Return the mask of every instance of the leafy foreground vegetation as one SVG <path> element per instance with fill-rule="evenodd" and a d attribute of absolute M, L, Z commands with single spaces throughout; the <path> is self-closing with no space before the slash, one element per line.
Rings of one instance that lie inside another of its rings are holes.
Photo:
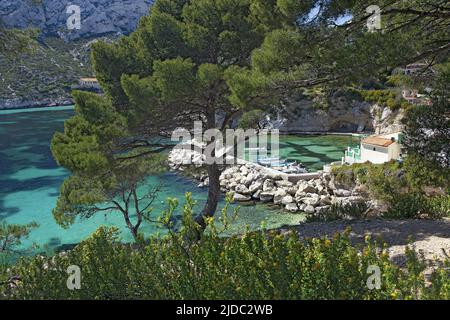
<path fill-rule="evenodd" d="M 151 238 L 148 242 L 133 246 L 120 244 L 117 230 L 102 227 L 73 250 L 53 257 L 38 257 L 23 260 L 9 269 L 5 267 L 0 271 L 1 297 L 7 299 L 446 299 L 450 297 L 450 277 L 444 268 L 436 270 L 427 286 L 423 274 L 425 263 L 411 250 L 407 250 L 408 261 L 406 268 L 402 269 L 390 262 L 386 248 L 367 238 L 364 247 L 359 248 L 352 246 L 347 233 L 342 235 L 337 234 L 333 239 L 313 239 L 302 242 L 294 232 L 284 234 L 274 231 L 260 231 L 227 238 L 219 236 L 229 222 L 224 208 L 219 228 L 210 218 L 207 231 L 199 241 L 192 240 L 198 225 L 192 220 L 194 203 L 188 193 L 183 216 L 183 226 L 178 233 L 173 232 L 170 217 L 177 205 L 176 200 L 169 200 L 169 208 L 161 220 L 169 229 L 169 234 L 163 238 Z M 81 268 L 81 290 L 67 290 L 68 269 L 72 264 Z M 372 273 L 366 271 L 370 265 L 377 265 L 381 271 L 381 289 L 368 290 L 367 282 Z"/>

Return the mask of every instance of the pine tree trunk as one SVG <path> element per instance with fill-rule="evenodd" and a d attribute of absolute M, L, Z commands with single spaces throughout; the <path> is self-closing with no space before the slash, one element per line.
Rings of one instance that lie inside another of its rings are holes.
<path fill-rule="evenodd" d="M 208 196 L 207 201 L 201 215 L 196 218 L 196 222 L 200 225 L 200 233 L 201 233 L 205 230 L 206 226 L 205 218 L 212 217 L 216 212 L 220 196 L 220 171 L 217 163 L 215 161 L 213 164 L 207 165 L 207 168 L 209 180 L 209 185 Z M 208 112 L 206 116 L 207 120 L 207 129 L 211 129 L 216 128 L 216 120 L 215 109 L 211 108 Z M 213 150 L 212 155 L 214 158 L 215 154 Z M 214 144 L 214 141 L 209 142 Z M 201 234 L 197 236 L 200 238 Z"/>
<path fill-rule="evenodd" d="M 197 217 L 196 221 L 200 226 L 202 232 L 206 227 L 205 218 L 214 216 L 215 212 L 216 212 L 220 196 L 220 172 L 217 164 L 213 164 L 208 166 L 209 185 L 208 196 L 207 201 L 201 215 Z"/>

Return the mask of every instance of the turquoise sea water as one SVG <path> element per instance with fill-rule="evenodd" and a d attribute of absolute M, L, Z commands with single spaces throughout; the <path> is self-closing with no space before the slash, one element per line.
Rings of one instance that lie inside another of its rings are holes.
<path fill-rule="evenodd" d="M 46 249 L 52 250 L 62 245 L 76 243 L 90 235 L 101 225 L 111 225 L 119 227 L 122 231 L 122 237 L 124 241 L 131 240 L 130 233 L 125 227 L 122 216 L 118 213 L 98 214 L 92 218 L 78 221 L 68 229 L 61 228 L 54 220 L 51 211 L 56 202 L 60 185 L 69 174 L 66 170 L 57 166 L 51 155 L 50 142 L 55 131 L 62 131 L 64 122 L 68 118 L 73 115 L 73 109 L 67 107 L 52 108 L 6 111 L 0 111 L 0 223 L 4 222 L 12 224 L 26 224 L 36 220 L 40 227 L 31 232 L 29 239 L 25 240 L 19 249 L 29 248 L 33 243 L 38 244 L 40 252 Z M 206 198 L 206 190 L 197 188 L 194 182 L 173 173 L 167 173 L 147 178 L 149 186 L 162 184 L 163 188 L 153 206 L 156 214 L 166 208 L 165 202 L 168 197 L 177 197 L 181 202 L 186 192 L 192 192 L 200 209 Z M 243 231 L 246 224 L 254 228 L 259 227 L 262 221 L 266 219 L 269 226 L 275 227 L 287 224 L 295 224 L 302 220 L 302 216 L 287 213 L 261 205 L 242 207 L 239 212 L 239 220 L 232 227 L 232 231 Z M 159 230 L 155 225 L 144 224 L 141 230 L 147 234 L 154 233 Z"/>
<path fill-rule="evenodd" d="M 55 131 L 62 131 L 64 121 L 75 113 L 71 107 L 49 108 L 0 111 L 0 223 L 25 224 L 36 221 L 40 226 L 31 232 L 29 239 L 25 240 L 19 249 L 29 248 L 33 243 L 37 244 L 39 251 L 54 249 L 62 245 L 77 243 L 91 234 L 101 225 L 117 226 L 122 230 L 123 241 L 130 241 L 131 237 L 119 213 L 99 214 L 91 218 L 78 221 L 66 230 L 56 224 L 51 212 L 56 202 L 60 185 L 69 174 L 66 170 L 57 166 L 50 152 L 50 141 Z M 298 160 L 306 164 L 309 169 L 320 170 L 324 163 L 340 160 L 347 145 L 355 143 L 355 139 L 347 136 L 282 136 L 280 142 L 281 156 L 291 160 Z M 200 210 L 206 198 L 206 189 L 196 188 L 197 183 L 172 173 L 148 177 L 148 186 L 162 185 L 162 189 L 153 205 L 155 213 L 162 212 L 166 207 L 165 202 L 168 196 L 178 198 L 182 202 L 185 192 L 192 192 Z M 296 224 L 303 220 L 303 215 L 286 213 L 278 209 L 259 204 L 254 206 L 241 206 L 237 222 L 233 224 L 230 232 L 243 231 L 246 225 L 256 229 L 264 219 L 269 227 L 279 227 L 283 225 Z M 155 225 L 144 224 L 141 230 L 148 235 L 160 231 Z"/>
<path fill-rule="evenodd" d="M 346 136 L 342 135 L 330 135 L 308 136 L 293 136 L 281 136 L 279 146 L 280 152 L 280 156 L 282 159 L 295 160 L 299 161 L 305 165 L 310 171 L 315 171 L 322 170 L 324 165 L 333 162 L 341 160 L 347 147 L 352 146 L 353 147 L 359 145 L 359 138 L 350 135 Z"/>

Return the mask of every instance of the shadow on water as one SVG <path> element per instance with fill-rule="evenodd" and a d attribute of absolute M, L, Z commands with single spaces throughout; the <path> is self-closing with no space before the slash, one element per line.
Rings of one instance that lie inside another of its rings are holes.
<path fill-rule="evenodd" d="M 0 221 L 20 212 L 20 207 L 8 205 L 5 201 L 7 197 L 19 192 L 32 192 L 44 188 L 49 188 L 56 191 L 51 192 L 53 197 L 56 193 L 61 183 L 68 174 L 62 170 L 52 173 L 52 170 L 58 169 L 50 150 L 50 142 L 53 135 L 56 131 L 62 131 L 64 121 L 75 113 L 71 110 L 65 110 L 63 111 L 51 111 L 20 113 L 0 114 L 0 127 L 3 133 L 3 137 L 0 141 Z"/>
<path fill-rule="evenodd" d="M 335 157 L 330 157 L 326 154 L 321 153 L 312 151 L 310 147 L 317 147 L 317 145 L 312 144 L 304 145 L 300 145 L 295 143 L 289 142 L 279 144 L 281 149 L 287 147 L 294 150 L 287 153 L 286 156 L 289 159 L 302 159 L 312 158 L 319 159 L 321 163 L 329 163 L 337 160 Z M 313 167 L 318 161 L 313 161 L 303 160 L 302 163 L 308 167 Z"/>
<path fill-rule="evenodd" d="M 354 146 L 358 144 L 357 139 L 347 136 L 333 136 L 284 136 L 280 138 L 280 155 L 281 157 L 291 161 L 298 161 L 304 164 L 308 168 L 312 170 L 321 170 L 325 164 L 341 160 L 342 157 L 347 146 Z"/>
<path fill-rule="evenodd" d="M 58 167 L 52 156 L 50 149 L 50 141 L 55 132 L 63 130 L 63 122 L 75 113 L 71 110 L 58 111 L 57 110 L 23 113 L 0 114 L 0 131 L 5 139 L 0 139 L 0 222 L 24 224 L 36 220 L 40 226 L 31 232 L 30 238 L 23 243 L 24 248 L 35 242 L 42 247 L 51 248 L 68 248 L 91 234 L 101 225 L 116 226 L 120 228 L 123 241 L 131 241 L 131 236 L 123 221 L 123 216 L 115 212 L 104 215 L 100 214 L 88 219 L 81 219 L 68 229 L 64 229 L 56 224 L 51 212 L 56 202 L 59 187 L 69 173 L 63 169 Z M 289 159 L 301 161 L 319 170 L 322 162 L 335 161 L 334 152 L 343 152 L 344 145 L 348 143 L 348 139 L 335 143 L 338 139 L 331 138 L 299 137 L 282 138 L 280 145 Z M 179 201 L 179 206 L 172 220 L 176 226 L 181 223 L 181 215 L 185 192 L 191 192 L 196 203 L 195 212 L 200 211 L 206 200 L 207 190 L 197 188 L 197 183 L 173 173 L 167 173 L 149 177 L 148 187 L 164 184 L 153 206 L 153 214 L 159 214 L 167 209 L 167 197 L 176 197 Z M 240 209 L 238 222 L 232 225 L 230 232 L 243 232 L 248 224 L 252 229 L 259 228 L 263 220 L 267 220 L 267 226 L 274 228 L 298 223 L 303 216 L 284 212 L 278 208 L 270 208 L 260 204 L 244 206 Z M 160 231 L 156 225 L 144 224 L 141 231 L 147 234 L 152 234 Z M 219 209 L 224 208 L 223 196 Z"/>

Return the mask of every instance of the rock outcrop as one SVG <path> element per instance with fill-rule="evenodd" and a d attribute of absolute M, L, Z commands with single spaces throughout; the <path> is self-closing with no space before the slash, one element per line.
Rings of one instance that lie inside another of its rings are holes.
<path fill-rule="evenodd" d="M 73 103 L 71 95 L 72 87 L 77 84 L 80 77 L 88 77 L 93 75 L 90 59 L 90 50 L 91 44 L 99 39 L 108 42 L 116 39 L 119 35 L 128 34 L 134 30 L 142 16 L 147 15 L 154 0 L 0 0 L 0 20 L 3 25 L 10 28 L 35 28 L 40 30 L 40 45 L 33 54 L 21 56 L 19 60 L 12 62 L 0 57 L 0 109 L 33 107 L 41 106 L 64 105 Z M 69 5 L 76 5 L 80 6 L 81 24 L 81 30 L 68 30 L 67 21 L 71 14 L 66 11 Z"/>
<path fill-rule="evenodd" d="M 385 134 L 400 131 L 402 127 L 400 123 L 403 116 L 403 111 L 393 111 L 386 107 L 346 97 L 335 98 L 326 109 L 317 107 L 312 100 L 302 99 L 292 99 L 279 116 L 283 119 L 279 128 L 281 132 L 290 133 L 323 132 L 373 132 Z"/>
<path fill-rule="evenodd" d="M 154 0 L 41 0 L 37 1 L 23 0 L 2 0 L 0 3 L 0 16 L 3 22 L 7 27 L 22 28 L 34 27 L 40 29 L 41 33 L 44 37 L 53 36 L 59 36 L 69 40 L 98 37 L 107 34 L 115 33 L 126 34 L 134 30 L 140 18 L 147 13 Z M 67 12 L 67 5 L 78 5 L 81 10 L 81 30 L 67 30 L 67 19 L 71 16 Z"/>

